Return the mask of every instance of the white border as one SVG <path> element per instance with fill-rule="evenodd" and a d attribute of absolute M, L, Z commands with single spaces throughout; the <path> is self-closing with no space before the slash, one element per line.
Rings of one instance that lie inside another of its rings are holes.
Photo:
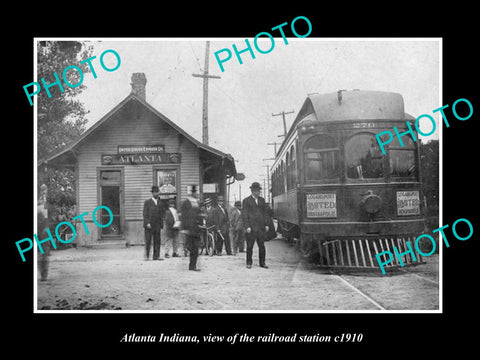
<path fill-rule="evenodd" d="M 33 284 L 34 288 L 33 306 L 35 314 L 69 314 L 73 313 L 82 314 L 99 314 L 108 313 L 113 314 L 137 313 L 141 314 L 152 313 L 179 314 L 242 314 L 246 313 L 265 314 L 279 313 L 284 314 L 329 314 L 333 313 L 344 314 L 390 314 L 394 313 L 401 314 L 443 314 L 443 247 L 439 243 L 439 309 L 435 310 L 38 310 L 38 275 L 37 258 L 38 248 L 34 246 L 33 266 L 34 270 Z M 37 82 L 37 41 L 150 41 L 154 42 L 161 41 L 228 41 L 245 40 L 239 37 L 185 38 L 139 38 L 133 37 L 129 38 L 89 37 L 35 37 L 33 41 L 34 65 L 33 81 Z M 288 41 L 371 41 L 438 41 L 439 47 L 439 107 L 443 105 L 443 37 L 402 38 L 375 37 L 369 38 L 317 38 L 313 37 L 297 38 L 287 37 Z M 38 122 L 37 113 L 38 108 L 37 97 L 34 97 L 34 132 L 33 136 L 34 152 L 34 197 L 33 202 L 34 232 L 37 228 L 37 179 L 38 175 L 37 170 L 37 126 Z M 443 226 L 443 126 L 440 118 L 439 127 L 439 227 Z M 425 109 L 426 114 L 435 109 Z M 273 37 L 278 40 L 282 37 Z"/>

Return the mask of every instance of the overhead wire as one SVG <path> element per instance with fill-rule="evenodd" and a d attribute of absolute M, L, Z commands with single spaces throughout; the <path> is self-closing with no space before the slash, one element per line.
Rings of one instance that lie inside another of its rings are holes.
<path fill-rule="evenodd" d="M 340 48 L 332 62 L 330 64 L 323 76 L 320 80 L 318 86 L 320 89 L 321 85 L 333 67 L 334 63 L 335 64 L 339 57 L 343 52 L 348 43 L 344 43 L 346 44 L 342 46 L 339 46 Z"/>
<path fill-rule="evenodd" d="M 247 113 L 252 117 L 257 120 L 260 121 L 264 121 L 260 119 L 256 116 L 257 115 L 252 114 L 247 108 L 237 101 L 215 83 L 211 83 L 220 91 L 234 103 Z"/>

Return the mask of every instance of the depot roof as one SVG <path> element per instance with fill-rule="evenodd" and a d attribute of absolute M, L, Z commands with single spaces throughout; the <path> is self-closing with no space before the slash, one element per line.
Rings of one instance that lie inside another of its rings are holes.
<path fill-rule="evenodd" d="M 72 155 L 77 147 L 101 126 L 110 119 L 128 103 L 132 101 L 138 102 L 149 110 L 183 136 L 189 140 L 200 149 L 206 152 L 219 157 L 228 161 L 229 167 L 233 170 L 232 175 L 236 174 L 234 159 L 231 155 L 202 143 L 189 134 L 160 112 L 132 92 L 122 101 L 87 130 L 77 139 L 58 152 L 38 162 L 38 166 L 45 164 L 52 164 L 54 165 L 70 163 L 74 162 L 75 156 Z"/>

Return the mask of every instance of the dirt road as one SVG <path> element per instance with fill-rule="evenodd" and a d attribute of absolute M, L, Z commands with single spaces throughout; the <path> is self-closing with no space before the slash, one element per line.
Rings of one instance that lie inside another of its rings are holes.
<path fill-rule="evenodd" d="M 245 310 L 259 311 L 298 310 L 437 310 L 439 306 L 438 256 L 426 258 L 427 264 L 410 268 L 398 275 L 384 276 L 379 273 L 373 276 L 357 275 L 336 275 L 306 262 L 293 247 L 280 238 L 266 242 L 268 270 L 258 267 L 258 250 L 254 248 L 254 265 L 251 270 L 245 268 L 245 253 L 210 257 L 201 254 L 198 263 L 201 272 L 188 271 L 188 258 L 171 258 L 160 261 L 144 261 L 142 246 L 111 249 L 82 248 L 53 251 L 50 259 L 49 280 L 37 282 L 38 310 L 64 310 L 179 311 L 183 310 L 206 311 L 222 310 L 226 311 Z"/>

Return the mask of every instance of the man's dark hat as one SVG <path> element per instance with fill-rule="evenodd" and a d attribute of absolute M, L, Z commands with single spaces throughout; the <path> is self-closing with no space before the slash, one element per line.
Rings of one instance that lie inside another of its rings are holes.
<path fill-rule="evenodd" d="M 259 183 L 257 182 L 253 182 L 251 186 L 250 185 L 250 189 L 256 189 L 260 190 L 262 189 Z"/>
<path fill-rule="evenodd" d="M 151 190 L 152 194 L 154 192 L 159 192 L 159 187 L 155 185 L 153 186 L 152 186 Z"/>

